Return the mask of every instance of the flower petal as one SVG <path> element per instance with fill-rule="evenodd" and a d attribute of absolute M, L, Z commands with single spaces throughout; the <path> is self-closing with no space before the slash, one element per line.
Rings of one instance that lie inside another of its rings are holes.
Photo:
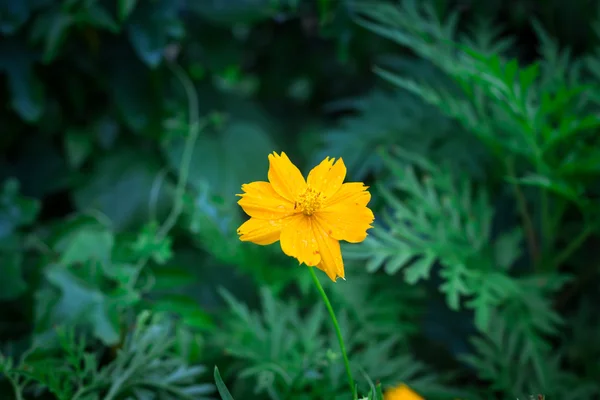
<path fill-rule="evenodd" d="M 397 387 L 386 390 L 384 394 L 384 400 L 424 400 L 421 396 L 404 384 L 402 384 Z"/>
<path fill-rule="evenodd" d="M 245 193 L 237 196 L 243 197 L 237 202 L 249 216 L 260 219 L 279 219 L 294 213 L 294 203 L 282 197 L 275 191 L 270 183 L 260 181 L 242 185 L 242 189 Z"/>
<path fill-rule="evenodd" d="M 342 159 L 340 158 L 334 163 L 335 159 L 328 157 L 310 171 L 307 181 L 309 186 L 320 192 L 325 199 L 326 199 L 335 194 L 341 187 L 346 175 L 346 168 Z"/>
<path fill-rule="evenodd" d="M 352 202 L 360 206 L 365 206 L 369 203 L 371 196 L 367 190 L 369 187 L 360 182 L 349 182 L 343 184 L 335 194 L 324 201 L 323 208 L 335 205 L 342 202 Z"/>
<path fill-rule="evenodd" d="M 339 241 L 330 236 L 327 231 L 326 227 L 322 226 L 317 220 L 313 220 L 312 226 L 314 238 L 316 239 L 321 258 L 321 262 L 316 266 L 325 272 L 331 280 L 335 282 L 338 276 L 342 278 L 345 276 L 344 267 Z"/>
<path fill-rule="evenodd" d="M 282 228 L 290 217 L 277 220 L 270 220 L 251 218 L 240 226 L 237 231 L 241 241 L 248 241 L 260 245 L 269 245 L 279 240 Z"/>
<path fill-rule="evenodd" d="M 312 222 L 311 218 L 302 214 L 297 214 L 290 217 L 290 221 L 282 230 L 280 241 L 281 247 L 284 253 L 289 256 L 295 257 L 300 263 L 304 263 L 309 266 L 315 266 L 321 261 L 321 257 L 319 253 L 319 249 L 311 228 Z"/>
<path fill-rule="evenodd" d="M 370 200 L 370 194 L 366 189 L 368 188 L 361 183 L 345 183 L 334 196 L 329 199 L 321 210 L 315 213 L 315 217 L 318 221 L 334 239 L 355 243 L 361 242 L 366 238 L 368 229 L 372 227 L 371 225 L 374 220 L 373 212 L 366 206 Z"/>
<path fill-rule="evenodd" d="M 292 163 L 283 151 L 280 156 L 274 152 L 268 156 L 270 164 L 268 175 L 269 182 L 272 184 L 274 190 L 281 196 L 290 201 L 294 202 L 299 195 L 305 191 L 306 187 L 306 182 L 299 169 Z"/>

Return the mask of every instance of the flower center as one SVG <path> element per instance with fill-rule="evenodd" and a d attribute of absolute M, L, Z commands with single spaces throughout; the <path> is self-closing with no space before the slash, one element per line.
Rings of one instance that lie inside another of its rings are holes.
<path fill-rule="evenodd" d="M 295 204 L 295 208 L 301 211 L 305 215 L 310 216 L 321 207 L 321 203 L 322 201 L 321 197 L 321 193 L 310 187 L 308 187 L 303 194 L 301 194 Z"/>

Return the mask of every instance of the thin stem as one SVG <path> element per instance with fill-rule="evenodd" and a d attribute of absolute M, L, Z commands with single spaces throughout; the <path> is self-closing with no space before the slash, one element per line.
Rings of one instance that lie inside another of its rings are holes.
<path fill-rule="evenodd" d="M 356 400 L 358 397 L 356 391 L 356 389 L 352 375 L 349 362 L 345 348 L 345 346 L 339 325 L 333 309 L 327 295 L 324 290 L 319 280 L 314 271 L 314 267 L 308 267 L 309 270 L 314 283 L 324 302 L 328 311 L 334 326 L 340 347 L 344 362 L 350 388 L 353 395 L 353 399 Z"/>
<path fill-rule="evenodd" d="M 194 146 L 201 130 L 205 127 L 206 123 L 200 120 L 198 113 L 198 101 L 193 84 L 185 72 L 179 65 L 172 63 L 170 67 L 185 89 L 188 100 L 188 105 L 189 131 L 184 146 L 181 163 L 180 162 L 178 180 L 176 186 L 174 200 L 174 204 L 169 214 L 160 227 L 156 235 L 156 240 L 162 240 L 174 226 L 182 211 L 183 207 L 183 198 L 191 165 Z M 129 286 L 134 288 L 144 267 L 149 260 L 149 256 L 141 259 L 136 263 L 133 275 L 129 282 Z"/>
<path fill-rule="evenodd" d="M 288 386 L 284 400 L 288 400 L 290 399 L 292 395 L 296 385 L 300 380 L 305 372 L 302 370 L 300 370 L 292 381 Z"/>
<path fill-rule="evenodd" d="M 188 106 L 189 130 L 188 137 L 185 144 L 179 171 L 179 177 L 175 191 L 175 203 L 170 213 L 157 233 L 157 237 L 161 239 L 172 229 L 182 211 L 183 205 L 183 199 L 190 169 L 194 147 L 196 141 L 200 131 L 203 127 L 200 123 L 200 119 L 198 113 L 198 101 L 193 84 L 182 68 L 174 62 L 171 66 L 173 72 L 177 77 L 185 88 L 188 99 Z"/>
<path fill-rule="evenodd" d="M 552 241 L 550 238 L 549 213 L 549 202 L 547 189 L 541 188 L 541 218 L 540 222 L 541 228 L 541 249 L 543 253 L 544 251 L 552 245 Z"/>
<path fill-rule="evenodd" d="M 149 214 L 149 218 L 152 222 L 157 220 L 157 205 L 161 189 L 166 177 L 168 172 L 167 168 L 162 168 L 160 172 L 157 175 L 152 185 L 150 193 L 148 205 Z"/>
<path fill-rule="evenodd" d="M 525 197 L 518 183 L 512 183 L 514 193 L 523 223 L 529 249 L 533 263 L 537 268 L 537 263 L 539 256 L 539 251 L 535 232 L 531 217 L 528 211 Z M 510 178 L 514 180 L 516 178 L 513 160 L 506 162 L 507 171 Z"/>
<path fill-rule="evenodd" d="M 574 240 L 572 240 L 562 252 L 558 254 L 553 263 L 554 269 L 558 267 L 564 262 L 581 246 L 594 230 L 593 228 L 588 226 L 588 227 L 580 232 L 578 236 L 576 236 Z"/>
<path fill-rule="evenodd" d="M 24 400 L 22 394 L 22 389 L 17 382 L 18 378 L 14 378 L 9 375 L 11 374 L 5 374 L 5 376 L 11 385 L 13 389 L 15 395 L 15 399 L 18 400 Z"/>

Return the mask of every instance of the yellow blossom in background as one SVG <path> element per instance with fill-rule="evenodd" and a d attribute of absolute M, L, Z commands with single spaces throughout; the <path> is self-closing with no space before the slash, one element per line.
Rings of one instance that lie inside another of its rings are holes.
<path fill-rule="evenodd" d="M 398 386 L 387 390 L 384 394 L 384 400 L 424 400 L 424 398 L 419 395 L 407 386 L 404 383 Z"/>
<path fill-rule="evenodd" d="M 371 197 L 367 186 L 359 182 L 343 183 L 346 175 L 346 168 L 341 158 L 336 161 L 328 157 L 311 170 L 306 180 L 283 151 L 280 156 L 274 152 L 268 156 L 269 161 L 268 182 L 260 181 L 242 185 L 243 193 L 238 203 L 251 218 L 239 227 L 237 231 L 242 241 L 248 241 L 261 245 L 269 245 L 279 240 L 283 252 L 288 255 L 309 266 L 316 266 L 323 271 L 334 281 L 339 277 L 344 278 L 344 268 L 339 241 L 357 243 L 364 240 L 374 218 L 372 211 L 367 207 Z"/>

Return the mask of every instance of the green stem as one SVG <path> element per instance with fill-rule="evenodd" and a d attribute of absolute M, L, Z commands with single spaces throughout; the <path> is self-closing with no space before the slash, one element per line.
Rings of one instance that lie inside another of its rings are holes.
<path fill-rule="evenodd" d="M 534 226 L 527 207 L 527 203 L 524 195 L 520 188 L 519 184 L 513 181 L 512 185 L 517 204 L 522 220 L 533 265 L 538 267 L 539 251 Z M 514 181 L 516 180 L 516 175 L 514 166 L 514 162 L 512 159 L 506 162 L 506 166 L 509 178 Z"/>
<path fill-rule="evenodd" d="M 17 378 L 14 378 L 9 375 L 11 374 L 6 374 L 5 376 L 8 380 L 12 387 L 15 395 L 15 399 L 18 400 L 24 400 L 22 394 L 22 390 L 17 382 Z"/>
<path fill-rule="evenodd" d="M 570 242 L 567 246 L 562 252 L 558 254 L 553 263 L 554 269 L 558 268 L 564 262 L 580 247 L 594 230 L 593 228 L 588 226 L 586 229 L 582 230 L 576 238 Z"/>
<path fill-rule="evenodd" d="M 179 175 L 177 185 L 175 191 L 175 198 L 174 205 L 170 213 L 158 231 L 157 237 L 162 240 L 174 226 L 183 209 L 183 199 L 188 178 L 191 166 L 194 145 L 204 125 L 200 120 L 198 113 L 198 100 L 193 83 L 182 68 L 177 64 L 173 63 L 171 66 L 173 72 L 184 87 L 188 100 L 189 133 L 185 143 L 179 170 Z"/>
<path fill-rule="evenodd" d="M 352 375 L 349 362 L 340 328 L 336 317 L 333 309 L 327 295 L 324 290 L 319 280 L 314 271 L 314 267 L 308 267 L 309 270 L 314 283 L 324 302 L 328 311 L 334 326 L 340 347 L 344 362 L 350 388 L 353 395 L 353 399 L 355 400 L 358 398 L 357 394 L 356 389 Z"/>
<path fill-rule="evenodd" d="M 552 246 L 551 232 L 549 224 L 549 203 L 548 194 L 547 190 L 542 188 L 541 191 L 541 248 L 542 253 Z"/>
<path fill-rule="evenodd" d="M 185 142 L 181 162 L 179 168 L 179 175 L 175 190 L 174 200 L 174 204 L 169 214 L 160 227 L 156 235 L 156 240 L 162 240 L 174 226 L 183 209 L 183 199 L 191 165 L 194 147 L 200 132 L 205 126 L 205 122 L 200 120 L 198 113 L 198 101 L 193 83 L 182 68 L 178 65 L 174 63 L 170 65 L 172 70 L 183 86 L 186 92 L 188 99 L 189 132 Z M 129 283 L 129 288 L 134 288 L 144 267 L 150 258 L 146 257 L 141 259 L 136 263 L 134 271 Z"/>

